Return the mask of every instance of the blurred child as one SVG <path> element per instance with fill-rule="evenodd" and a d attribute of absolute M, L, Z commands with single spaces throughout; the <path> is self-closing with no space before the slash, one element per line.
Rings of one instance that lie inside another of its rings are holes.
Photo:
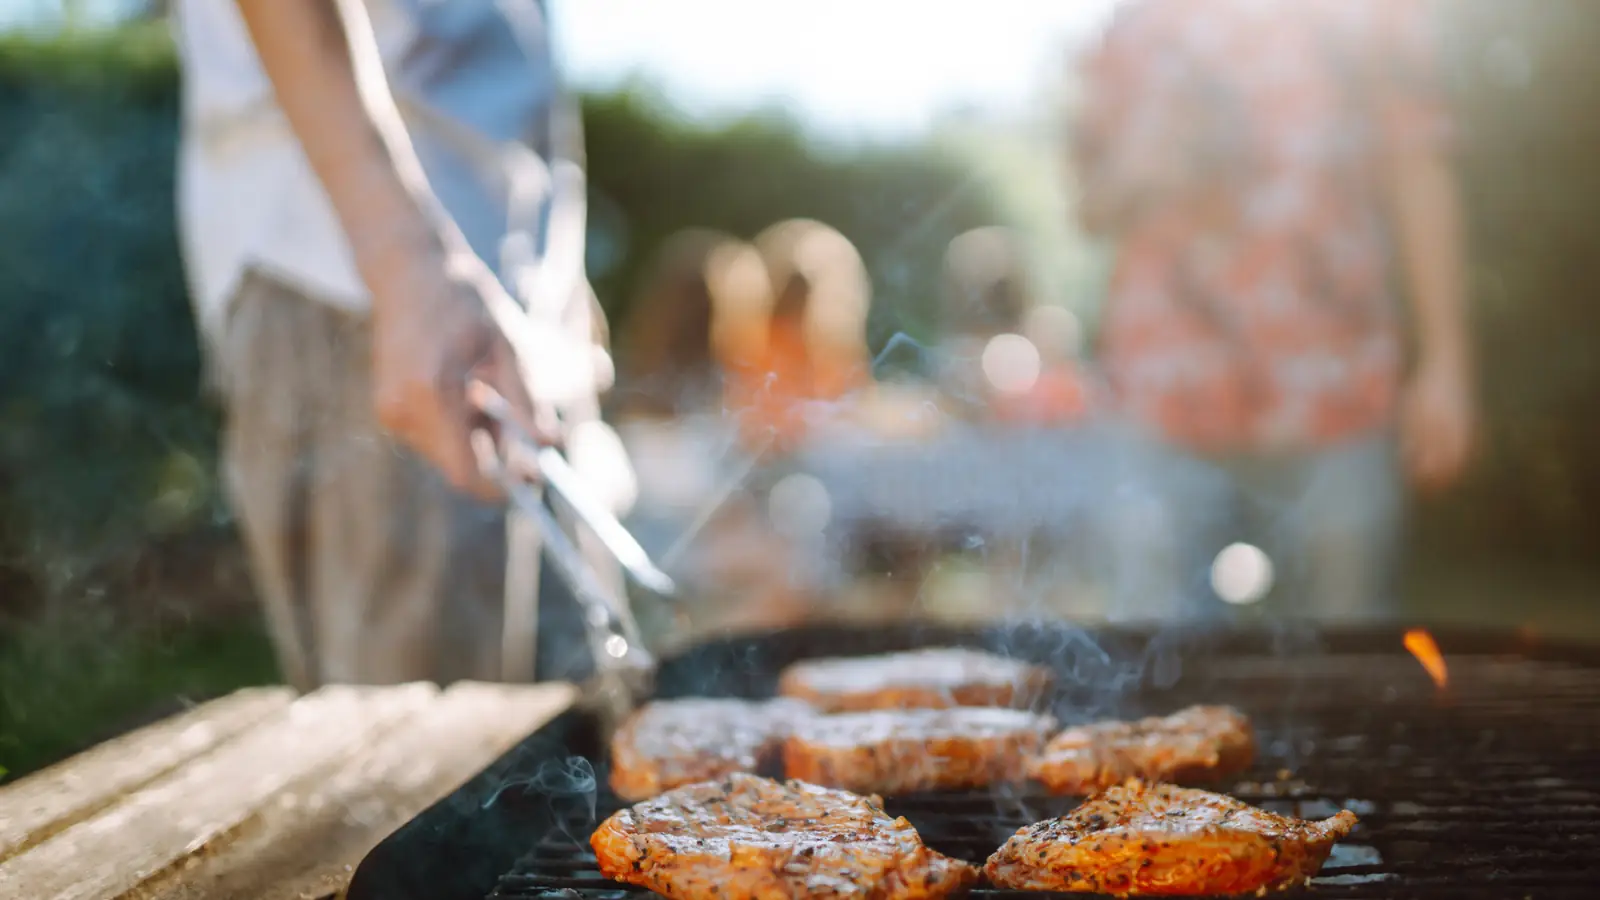
<path fill-rule="evenodd" d="M 740 418 L 748 446 L 789 449 L 805 438 L 813 420 L 837 415 L 846 396 L 871 382 L 865 327 L 870 304 L 870 285 L 862 258 L 850 241 L 834 229 L 817 221 L 796 219 L 770 226 L 755 241 L 773 289 L 770 305 L 730 309 L 723 322 L 718 348 L 727 378 L 726 405 Z"/>

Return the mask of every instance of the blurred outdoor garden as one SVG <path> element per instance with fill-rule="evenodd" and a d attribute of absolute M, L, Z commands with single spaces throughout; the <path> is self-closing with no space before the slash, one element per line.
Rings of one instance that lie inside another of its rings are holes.
<path fill-rule="evenodd" d="M 125 729 L 242 685 L 273 681 L 275 668 L 216 476 L 217 413 L 200 388 L 200 359 L 175 238 L 174 177 L 179 75 L 165 24 L 158 19 L 0 34 L 0 779 L 29 771 Z M 1408 543 L 1408 613 L 1418 618 L 1525 626 L 1551 635 L 1600 637 L 1600 296 L 1600 170 L 1591 161 L 1600 140 L 1600 6 L 1588 0 L 1460 0 L 1447 6 L 1451 84 L 1463 128 L 1460 165 L 1471 216 L 1472 282 L 1488 433 L 1485 453 L 1463 488 L 1419 505 Z M 854 142 L 814 135 L 802 120 L 775 109 L 710 119 L 685 114 L 644 78 L 584 95 L 591 196 L 589 270 L 616 334 L 626 327 L 640 272 L 665 239 L 690 226 L 748 237 L 780 218 L 811 217 L 838 227 L 869 262 L 874 298 L 868 336 L 873 348 L 931 340 L 942 255 L 953 238 L 980 225 L 1011 225 L 1043 236 L 1035 249 L 1054 301 L 1075 311 L 1092 333 L 1099 251 L 1054 219 L 1067 196 L 1042 145 L 1054 135 L 1053 89 L 1040 89 L 1033 118 L 997 121 L 974 109 L 955 110 L 912 137 Z"/>

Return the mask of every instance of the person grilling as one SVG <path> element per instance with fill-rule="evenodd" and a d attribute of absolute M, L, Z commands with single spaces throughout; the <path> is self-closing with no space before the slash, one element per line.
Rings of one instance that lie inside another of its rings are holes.
<path fill-rule="evenodd" d="M 626 465 L 598 420 L 598 395 L 609 379 L 604 323 L 583 272 L 584 193 L 580 128 L 552 61 L 546 6 L 537 0 L 178 0 L 172 11 L 184 74 L 179 199 L 182 247 L 208 363 L 225 412 L 224 476 L 285 679 L 301 690 L 336 682 L 576 677 L 588 663 L 578 613 L 546 566 L 539 591 L 543 610 L 538 672 L 503 672 L 501 626 L 507 538 L 502 489 L 482 472 L 471 441 L 485 423 L 468 398 L 469 383 L 481 383 L 504 397 L 529 429 L 564 434 L 570 459 L 619 508 L 626 503 Z"/>

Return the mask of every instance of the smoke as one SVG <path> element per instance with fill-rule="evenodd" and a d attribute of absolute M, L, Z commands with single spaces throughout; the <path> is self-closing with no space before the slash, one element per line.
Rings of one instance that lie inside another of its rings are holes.
<path fill-rule="evenodd" d="M 594 816 L 598 783 L 592 763 L 582 756 L 567 756 L 560 759 L 550 759 L 540 764 L 532 775 L 508 780 L 482 801 L 482 808 L 487 809 L 494 805 L 507 790 L 519 789 L 549 798 L 579 798 L 585 802 L 590 816 Z"/>
<path fill-rule="evenodd" d="M 918 375 L 926 377 L 937 369 L 933 348 L 919 341 L 904 331 L 897 331 L 888 338 L 883 347 L 872 359 L 870 368 L 874 378 L 882 380 L 899 375 Z"/>
<path fill-rule="evenodd" d="M 582 755 L 568 755 L 567 750 L 547 746 L 531 774 L 507 778 L 483 799 L 479 807 L 480 811 L 489 811 L 498 806 L 513 806 L 516 820 L 548 819 L 552 834 L 570 843 L 584 845 L 599 817 L 598 801 L 600 785 L 593 763 Z M 523 758 L 538 758 L 540 750 L 530 747 Z"/>

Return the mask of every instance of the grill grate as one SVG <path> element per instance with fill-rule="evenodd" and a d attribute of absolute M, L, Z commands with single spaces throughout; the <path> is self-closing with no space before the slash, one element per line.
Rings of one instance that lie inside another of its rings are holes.
<path fill-rule="evenodd" d="M 1304 893 L 1319 898 L 1573 898 L 1593 896 L 1600 870 L 1600 651 L 1554 651 L 1511 638 L 1438 635 L 1449 666 L 1450 684 L 1441 691 L 1403 648 L 1397 631 L 1315 637 L 1309 634 L 1192 637 L 1181 644 L 1128 634 L 1083 642 L 1071 632 L 1043 630 L 974 636 L 929 632 L 859 637 L 847 633 L 787 632 L 752 640 L 722 642 L 676 662 L 662 673 L 663 694 L 767 694 L 783 664 L 805 656 L 893 649 L 937 642 L 1001 648 L 1054 666 L 1064 687 L 1051 709 L 1065 722 L 1167 711 L 1195 702 L 1230 702 L 1252 716 L 1259 740 L 1259 766 L 1238 783 L 1213 788 L 1277 812 L 1317 819 L 1350 807 L 1362 821 Z M 602 879 L 586 842 L 596 823 L 621 805 L 604 788 L 603 754 L 588 746 L 601 787 L 594 801 L 572 804 L 521 847 L 532 848 L 493 889 L 492 900 L 620 900 L 646 893 Z M 1077 801 L 1010 787 L 992 793 L 927 795 L 886 799 L 886 810 L 909 819 L 936 850 L 980 864 L 1018 827 L 1068 811 Z M 979 888 L 976 898 L 1031 896 Z M 1134 674 L 1119 661 L 1136 660 Z"/>
<path fill-rule="evenodd" d="M 1352 807 L 1363 821 L 1350 840 L 1339 846 L 1312 886 L 1314 896 L 1330 898 L 1588 896 L 1600 880 L 1600 768 L 1594 742 L 1600 738 L 1600 669 L 1526 659 L 1474 655 L 1449 659 L 1452 682 L 1441 692 L 1404 652 L 1324 654 L 1291 662 L 1273 655 L 1216 658 L 1198 672 L 1205 687 L 1172 685 L 1172 706 L 1200 698 L 1233 702 L 1253 715 L 1263 744 L 1263 764 L 1229 792 L 1240 799 L 1279 812 L 1314 818 Z M 1067 811 L 1077 802 L 1012 788 L 994 793 L 905 797 L 885 801 L 888 813 L 906 816 L 935 850 L 979 864 L 1017 828 Z M 603 790 L 594 817 L 572 817 L 503 878 L 492 896 L 497 900 L 542 897 L 620 898 L 643 892 L 607 881 L 598 872 L 585 840 L 597 821 L 621 805 Z M 979 897 L 1027 897 L 1013 892 L 978 890 Z"/>

